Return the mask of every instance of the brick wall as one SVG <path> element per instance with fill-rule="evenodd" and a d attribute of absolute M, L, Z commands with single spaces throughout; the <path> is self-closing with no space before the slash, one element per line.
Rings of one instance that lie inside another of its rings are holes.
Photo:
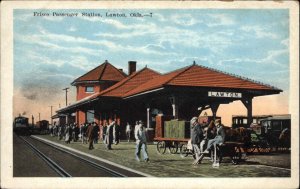
<path fill-rule="evenodd" d="M 98 85 L 81 85 L 77 86 L 77 95 L 76 99 L 77 101 L 82 99 L 95 93 L 95 92 L 99 92 L 100 90 L 100 86 Z M 86 92 L 85 89 L 86 91 L 86 86 L 93 86 L 94 88 L 94 92 L 92 93 L 90 92 Z"/>
<path fill-rule="evenodd" d="M 79 127 L 81 124 L 83 124 L 87 121 L 86 120 L 85 112 L 81 111 L 77 111 L 76 114 L 76 121 Z"/>

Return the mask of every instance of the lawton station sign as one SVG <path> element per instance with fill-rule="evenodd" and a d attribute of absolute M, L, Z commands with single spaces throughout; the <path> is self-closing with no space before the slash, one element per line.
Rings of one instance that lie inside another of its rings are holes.
<path fill-rule="evenodd" d="M 242 98 L 242 93 L 232 92 L 220 92 L 212 91 L 208 91 L 208 96 L 211 97 L 218 97 L 233 98 Z"/>

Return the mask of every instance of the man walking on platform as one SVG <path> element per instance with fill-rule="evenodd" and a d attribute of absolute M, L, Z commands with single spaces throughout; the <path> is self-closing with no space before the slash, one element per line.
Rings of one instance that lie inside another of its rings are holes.
<path fill-rule="evenodd" d="M 146 132 L 144 127 L 142 121 L 139 121 L 139 127 L 138 125 L 135 129 L 136 148 L 135 156 L 137 161 L 140 161 L 140 153 L 142 149 L 143 156 L 145 161 L 148 162 L 149 162 L 149 159 L 147 149 L 147 145 Z"/>
<path fill-rule="evenodd" d="M 93 134 L 93 125 L 90 123 L 89 123 L 86 131 L 86 135 L 88 138 L 89 146 L 89 150 L 90 150 L 94 149 L 93 144 L 93 139 L 94 141 Z"/>

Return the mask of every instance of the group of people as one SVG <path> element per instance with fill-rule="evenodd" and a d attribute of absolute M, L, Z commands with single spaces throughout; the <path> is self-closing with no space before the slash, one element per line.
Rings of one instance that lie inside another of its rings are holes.
<path fill-rule="evenodd" d="M 113 121 L 109 124 L 105 123 L 104 125 L 99 127 L 97 123 L 93 122 L 94 123 L 89 123 L 81 124 L 79 128 L 76 123 L 72 124 L 67 124 L 62 126 L 54 124 L 54 126 L 50 128 L 50 136 L 57 136 L 59 141 L 63 139 L 66 143 L 70 143 L 71 139 L 75 142 L 80 138 L 82 139 L 82 143 L 88 143 L 89 148 L 90 150 L 94 149 L 93 144 L 98 142 L 100 132 L 99 132 L 102 127 L 102 137 L 103 141 L 106 146 L 107 150 L 112 150 L 112 144 L 117 145 L 120 141 L 120 126 L 115 122 L 117 121 Z M 136 142 L 135 158 L 139 162 L 142 154 L 145 162 L 149 162 L 149 159 L 147 149 L 147 141 L 146 130 L 142 121 L 136 121 L 134 129 L 134 135 Z M 127 122 L 126 129 L 126 134 L 128 142 L 131 140 L 132 126 Z"/>
<path fill-rule="evenodd" d="M 103 135 L 102 137 L 105 145 L 108 150 L 112 150 L 112 149 L 111 145 L 113 144 L 117 145 L 120 141 L 120 126 L 115 122 L 117 121 L 112 121 L 108 126 L 107 122 L 103 127 Z"/>
<path fill-rule="evenodd" d="M 59 140 L 64 139 L 66 143 L 70 143 L 70 140 L 77 141 L 79 137 L 81 138 L 83 143 L 88 143 L 89 148 L 90 150 L 94 149 L 93 144 L 98 142 L 100 128 L 102 128 L 102 138 L 105 145 L 108 150 L 112 150 L 112 144 L 117 145 L 120 141 L 120 126 L 115 122 L 117 121 L 113 121 L 109 124 L 105 123 L 104 125 L 99 127 L 97 123 L 91 123 L 81 124 L 79 128 L 76 123 L 72 124 L 66 124 L 65 126 L 61 126 L 54 124 L 54 126 L 50 128 L 50 136 L 57 136 Z M 222 124 L 221 123 L 220 119 L 215 120 L 205 124 L 200 124 L 197 117 L 193 117 L 190 122 L 191 126 L 191 143 L 197 159 L 192 164 L 199 164 L 203 158 L 204 154 L 209 153 L 212 147 L 217 144 L 221 145 L 225 139 L 225 132 Z M 143 154 L 143 158 L 145 162 L 149 162 L 149 158 L 147 150 L 147 134 L 146 130 L 142 121 L 136 121 L 134 129 L 134 136 L 136 143 L 135 157 L 138 162 L 141 158 L 141 153 Z M 131 140 L 132 128 L 128 122 L 125 129 L 128 143 Z"/>
<path fill-rule="evenodd" d="M 192 163 L 195 164 L 199 164 L 203 158 L 204 154 L 208 154 L 212 148 L 214 146 L 218 144 L 218 145 L 222 145 L 224 143 L 225 139 L 225 132 L 222 124 L 220 119 L 216 119 L 215 121 L 212 121 L 208 124 L 200 124 L 197 117 L 193 117 L 190 122 L 191 126 L 191 141 L 196 158 L 196 160 Z"/>
<path fill-rule="evenodd" d="M 70 143 L 70 142 L 72 139 L 75 143 L 78 139 L 78 136 L 80 131 L 76 124 L 77 123 L 72 124 L 60 125 L 56 125 L 56 123 L 54 123 L 54 125 L 50 127 L 49 126 L 50 134 L 52 137 L 57 136 L 58 138 L 58 140 L 60 140 L 64 139 L 66 143 Z"/>

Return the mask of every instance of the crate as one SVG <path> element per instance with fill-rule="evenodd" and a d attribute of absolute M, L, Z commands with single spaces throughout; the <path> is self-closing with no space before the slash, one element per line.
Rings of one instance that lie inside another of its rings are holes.
<path fill-rule="evenodd" d="M 164 126 L 164 137 L 169 138 L 190 138 L 190 126 L 189 122 L 184 121 L 172 120 L 170 121 L 165 121 Z"/>

